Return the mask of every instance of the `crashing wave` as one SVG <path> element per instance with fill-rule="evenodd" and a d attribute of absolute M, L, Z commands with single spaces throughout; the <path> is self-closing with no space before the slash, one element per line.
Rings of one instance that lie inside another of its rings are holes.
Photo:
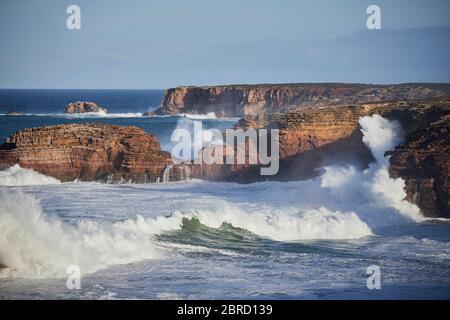
<path fill-rule="evenodd" d="M 177 116 L 185 117 L 194 120 L 203 120 L 212 119 L 216 119 L 216 116 L 214 112 L 210 112 L 206 114 L 180 114 Z"/>
<path fill-rule="evenodd" d="M 68 224 L 45 214 L 36 199 L 20 192 L 0 192 L 0 265 L 4 265 L 14 275 L 30 277 L 64 276 L 68 265 L 79 265 L 83 272 L 91 272 L 116 264 L 121 264 L 162 257 L 165 249 L 158 240 L 158 236 L 182 229 L 185 220 L 196 220 L 207 228 L 220 229 L 226 224 L 257 236 L 277 241 L 332 240 L 356 239 L 369 236 L 377 232 L 378 228 L 400 224 L 422 221 L 419 209 L 414 205 L 404 200 L 404 181 L 400 179 L 390 179 L 388 172 L 388 160 L 384 156 L 384 151 L 392 149 L 402 138 L 401 129 L 398 124 L 386 120 L 378 116 L 360 118 L 360 124 L 366 145 L 371 149 L 377 161 L 362 173 L 352 167 L 328 167 L 319 179 L 289 183 L 273 182 L 255 184 L 250 191 L 256 192 L 252 197 L 261 197 L 270 204 L 256 207 L 244 204 L 240 205 L 218 198 L 213 198 L 213 205 L 206 209 L 177 211 L 168 216 L 148 217 L 140 216 L 113 224 L 82 220 L 75 224 Z M 291 192 L 286 192 L 282 186 L 295 187 Z M 276 201 L 281 201 L 279 206 Z"/>
<path fill-rule="evenodd" d="M 0 172 L 0 186 L 17 186 L 36 185 L 59 184 L 60 181 L 52 177 L 46 176 L 31 169 L 22 168 L 17 164 L 9 168 Z"/>
<path fill-rule="evenodd" d="M 103 225 L 92 221 L 82 221 L 75 225 L 68 224 L 47 215 L 42 211 L 38 200 L 31 196 L 18 191 L 12 192 L 1 191 L 0 196 L 0 250 L 0 265 L 6 266 L 5 273 L 20 277 L 57 277 L 64 276 L 68 265 L 78 265 L 83 273 L 93 272 L 111 265 L 124 264 L 153 258 L 158 256 L 157 251 L 149 240 L 147 231 L 149 227 L 141 217 L 129 221 Z"/>

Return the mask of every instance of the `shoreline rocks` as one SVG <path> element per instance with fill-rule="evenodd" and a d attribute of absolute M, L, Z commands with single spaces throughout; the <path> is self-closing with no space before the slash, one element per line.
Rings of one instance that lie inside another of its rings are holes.
<path fill-rule="evenodd" d="M 406 101 L 367 103 L 352 106 L 303 108 L 284 113 L 277 113 L 265 116 L 247 116 L 236 124 L 235 128 L 277 128 L 280 132 L 280 170 L 276 176 L 260 176 L 259 165 L 197 165 L 191 164 L 173 165 L 169 152 L 161 151 L 158 139 L 139 128 L 98 124 L 74 124 L 24 129 L 11 136 L 0 148 L 0 170 L 18 163 L 23 168 L 30 168 L 63 181 L 80 180 L 151 182 L 176 181 L 193 178 L 217 181 L 231 181 L 246 183 L 268 180 L 278 180 L 282 181 L 310 179 L 320 174 L 321 167 L 334 164 L 343 165 L 350 164 L 365 168 L 374 160 L 368 148 L 364 145 L 358 122 L 360 117 L 376 114 L 400 122 L 405 132 L 405 142 L 385 154 L 390 157 L 390 175 L 395 178 L 400 177 L 405 180 L 406 199 L 419 206 L 425 216 L 450 218 L 450 98 L 422 101 Z"/>
<path fill-rule="evenodd" d="M 425 215 L 429 217 L 439 217 L 450 218 L 450 112 L 448 109 L 446 114 L 442 115 L 439 119 L 421 128 L 408 137 L 405 141 L 387 154 L 391 155 L 390 161 L 391 165 L 389 170 L 391 177 L 401 177 L 405 182 L 406 199 L 411 202 L 417 204 Z"/>
<path fill-rule="evenodd" d="M 390 175 L 395 178 L 400 177 L 405 180 L 406 200 L 416 204 L 427 217 L 450 217 L 450 98 L 430 101 L 404 101 L 371 103 L 352 106 L 321 108 L 310 108 L 294 111 L 284 114 L 274 114 L 264 121 L 264 125 L 253 117 L 248 117 L 237 124 L 238 128 L 276 128 L 280 130 L 280 170 L 276 176 L 259 176 L 259 165 L 219 165 L 213 164 L 191 165 L 191 177 L 215 181 L 231 181 L 245 183 L 269 180 L 287 181 L 292 180 L 306 180 L 320 175 L 322 166 L 337 165 L 353 165 L 365 169 L 374 159 L 370 151 L 362 141 L 362 135 L 358 122 L 360 117 L 378 114 L 388 119 L 400 121 L 405 133 L 405 142 L 385 154 L 390 156 Z"/>

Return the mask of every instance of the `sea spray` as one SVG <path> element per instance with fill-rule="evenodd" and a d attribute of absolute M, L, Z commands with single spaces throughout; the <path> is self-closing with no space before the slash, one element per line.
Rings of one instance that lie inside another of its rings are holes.
<path fill-rule="evenodd" d="M 201 149 L 206 146 L 214 140 L 214 143 L 218 144 L 224 142 L 215 140 L 211 130 L 203 129 L 202 122 L 198 119 L 192 118 L 182 117 L 178 119 L 176 127 L 172 134 L 172 135 L 180 130 L 182 130 L 190 133 L 190 137 L 194 137 L 192 141 L 189 140 L 187 149 L 190 149 L 190 152 L 185 152 L 183 151 L 179 158 L 184 161 L 191 160 L 197 158 Z M 173 150 L 175 145 L 173 140 L 170 148 L 173 154 L 179 154 Z"/>
<path fill-rule="evenodd" d="M 77 219 L 74 223 L 63 223 L 55 216 L 46 215 L 36 198 L 22 192 L 0 189 L 0 264 L 5 265 L 11 274 L 26 277 L 64 276 L 68 265 L 77 264 L 83 272 L 92 272 L 112 265 L 165 257 L 166 253 L 157 236 L 182 228 L 183 220 L 196 218 L 203 225 L 216 229 L 227 223 L 262 238 L 288 242 L 320 239 L 333 240 L 357 239 L 375 234 L 382 228 L 398 224 L 412 223 L 422 220 L 417 207 L 404 201 L 403 180 L 390 178 L 387 169 L 388 161 L 384 156 L 384 151 L 391 149 L 402 140 L 397 134 L 397 126 L 378 116 L 362 118 L 360 123 L 364 136 L 364 142 L 370 147 L 378 161 L 362 172 L 352 167 L 327 167 L 321 177 L 313 180 L 292 182 L 268 182 L 245 185 L 196 181 L 184 184 L 144 185 L 138 186 L 108 185 L 100 186 L 111 207 L 122 205 L 133 218 L 109 224 L 109 219 L 94 221 L 88 218 Z M 71 201 L 82 201 L 84 192 L 93 192 L 94 184 L 68 184 L 59 186 Z M 152 211 L 159 210 L 158 216 L 146 217 L 139 215 L 139 199 L 150 204 Z M 80 210 L 69 202 L 67 210 Z M 127 196 L 119 198 L 113 195 L 118 192 Z"/>
<path fill-rule="evenodd" d="M 387 164 L 387 160 L 384 156 L 385 152 L 393 149 L 404 140 L 403 130 L 400 124 L 396 121 L 390 121 L 378 115 L 371 116 L 367 116 L 359 118 L 359 122 L 363 136 L 362 140 L 370 149 L 378 164 L 382 165 Z"/>
<path fill-rule="evenodd" d="M 0 172 L 0 186 L 14 186 L 37 185 L 56 184 L 60 184 L 60 181 L 54 178 L 46 176 L 35 171 L 31 169 L 22 168 L 17 164 L 9 168 Z"/>
<path fill-rule="evenodd" d="M 0 190 L 0 252 L 0 264 L 7 267 L 6 272 L 14 276 L 23 277 L 54 277 L 65 276 L 66 268 L 71 265 L 78 265 L 84 274 L 108 267 L 109 265 L 122 264 L 158 257 L 158 251 L 149 240 L 147 233 L 142 232 L 140 224 L 143 220 L 138 217 L 132 221 L 109 224 L 100 224 L 87 220 L 83 220 L 75 225 L 64 223 L 53 217 L 49 217 L 42 211 L 39 201 L 31 196 L 19 191 L 6 191 Z"/>
<path fill-rule="evenodd" d="M 398 223 L 417 222 L 424 220 L 418 207 L 404 200 L 406 196 L 404 189 L 404 182 L 401 178 L 393 179 L 388 176 L 389 160 L 384 155 L 386 151 L 391 150 L 403 140 L 403 130 L 398 122 L 385 119 L 378 115 L 361 117 L 359 121 L 363 135 L 363 141 L 371 151 L 377 161 L 361 172 L 351 166 L 345 167 L 331 166 L 324 168 L 325 172 L 320 178 L 322 188 L 330 193 L 330 198 L 335 202 L 330 204 L 328 208 L 338 208 L 342 210 L 354 210 L 372 229 L 387 226 Z"/>

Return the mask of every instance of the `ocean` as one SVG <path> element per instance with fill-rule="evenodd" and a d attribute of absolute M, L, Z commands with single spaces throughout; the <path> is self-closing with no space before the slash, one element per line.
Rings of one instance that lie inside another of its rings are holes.
<path fill-rule="evenodd" d="M 16 166 L 0 172 L 0 299 L 340 299 L 450 299 L 450 224 L 448 220 L 423 218 L 418 208 L 404 200 L 403 180 L 389 178 L 384 151 L 392 149 L 402 140 L 398 125 L 378 116 L 360 118 L 364 139 L 377 161 L 363 172 L 353 167 L 325 167 L 322 176 L 306 181 L 278 182 L 274 181 L 243 184 L 194 180 L 153 184 L 110 184 L 76 181 L 63 183 L 33 171 Z M 163 95 L 162 90 L 0 90 L 0 141 L 22 128 L 67 123 L 97 122 L 141 127 L 159 137 L 163 149 L 169 151 L 172 145 L 170 136 L 175 127 L 191 128 L 193 121 L 202 121 L 203 128 L 231 128 L 238 119 L 215 119 L 210 116 L 142 117 L 142 113 L 157 108 Z M 66 103 L 90 99 L 108 108 L 108 115 L 64 115 Z M 68 266 L 78 266 L 81 272 L 80 288 L 68 289 Z M 378 270 L 378 286 L 373 287 L 371 270 Z M 20 116 L 7 115 L 9 111 L 23 112 Z"/>

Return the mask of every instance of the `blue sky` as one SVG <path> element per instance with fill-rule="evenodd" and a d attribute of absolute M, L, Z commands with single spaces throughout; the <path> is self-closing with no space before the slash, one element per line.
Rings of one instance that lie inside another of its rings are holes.
<path fill-rule="evenodd" d="M 450 1 L 446 0 L 303 0 L 222 0 L 130 0 L 126 1 L 102 0 L 0 0 L 0 88 L 165 88 L 180 85 L 193 85 L 241 83 L 329 82 L 395 83 L 405 82 L 450 82 Z M 382 30 L 366 30 L 366 8 L 371 4 L 380 5 L 382 15 Z M 81 7 L 81 30 L 68 30 L 65 23 L 68 16 L 65 9 L 73 3 Z"/>

